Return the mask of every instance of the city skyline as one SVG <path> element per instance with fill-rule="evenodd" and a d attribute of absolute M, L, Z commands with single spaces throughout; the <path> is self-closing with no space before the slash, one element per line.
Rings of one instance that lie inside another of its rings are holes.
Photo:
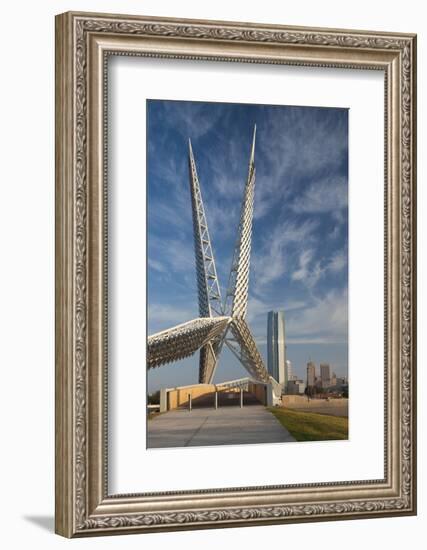
<path fill-rule="evenodd" d="M 230 263 L 247 163 L 247 141 L 242 135 L 250 136 L 253 125 L 257 123 L 257 185 L 255 193 L 254 229 L 248 321 L 266 363 L 267 312 L 272 309 L 285 309 L 288 320 L 288 357 L 293 363 L 295 373 L 301 376 L 309 356 L 319 362 L 329 362 L 337 373 L 347 373 L 347 110 L 339 109 L 261 106 L 160 101 L 148 101 L 148 335 L 197 316 L 197 309 L 192 230 L 185 148 L 192 137 L 209 225 L 213 235 L 213 247 L 220 279 L 226 281 Z M 149 386 L 179 385 L 195 380 L 198 358 L 180 361 L 179 370 L 167 365 L 150 373 Z M 218 381 L 245 375 L 232 357 L 225 353 L 217 373 Z M 307 131 L 324 138 L 315 150 L 307 145 Z M 316 189 L 309 176 L 315 171 L 320 179 Z M 307 150 L 298 153 L 298 147 L 303 141 Z M 281 151 L 281 164 L 273 155 Z M 274 190 L 279 193 L 280 201 L 275 200 Z M 314 157 L 307 163 L 310 150 Z"/>

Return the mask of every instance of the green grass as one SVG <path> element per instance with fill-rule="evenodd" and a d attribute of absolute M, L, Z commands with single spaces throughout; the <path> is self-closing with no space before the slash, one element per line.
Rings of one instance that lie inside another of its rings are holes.
<path fill-rule="evenodd" d="M 339 440 L 348 439 L 348 418 L 315 413 L 310 413 L 283 408 L 275 407 L 268 408 L 297 441 Z"/>

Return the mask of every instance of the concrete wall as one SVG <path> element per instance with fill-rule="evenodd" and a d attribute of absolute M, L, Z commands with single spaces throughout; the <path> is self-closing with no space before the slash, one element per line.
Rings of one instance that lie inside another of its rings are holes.
<path fill-rule="evenodd" d="M 215 385 L 209 384 L 197 384 L 197 385 L 180 388 L 175 389 L 167 391 L 167 406 L 168 410 L 172 410 L 177 408 L 188 403 L 190 394 L 193 400 L 204 395 L 215 392 Z"/>
<path fill-rule="evenodd" d="M 263 384 L 258 384 L 250 383 L 248 389 L 249 392 L 252 393 L 261 404 L 266 405 L 266 386 Z"/>

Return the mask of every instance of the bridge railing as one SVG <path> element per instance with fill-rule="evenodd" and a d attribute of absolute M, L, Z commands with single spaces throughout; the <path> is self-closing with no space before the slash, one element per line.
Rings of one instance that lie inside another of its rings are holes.
<path fill-rule="evenodd" d="M 161 412 L 175 409 L 188 405 L 190 398 L 193 403 L 197 399 L 211 394 L 213 397 L 217 392 L 234 391 L 238 392 L 245 391 L 254 394 L 258 401 L 265 405 L 269 404 L 267 397 L 271 390 L 268 389 L 269 384 L 267 384 L 248 377 L 215 384 L 199 384 L 184 386 L 173 388 L 165 388 L 160 390 L 160 408 Z"/>

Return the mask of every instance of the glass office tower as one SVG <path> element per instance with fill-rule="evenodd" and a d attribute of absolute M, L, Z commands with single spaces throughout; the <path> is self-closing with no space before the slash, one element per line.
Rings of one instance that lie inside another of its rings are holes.
<path fill-rule="evenodd" d="M 283 311 L 270 311 L 268 314 L 267 333 L 268 361 L 268 372 L 275 380 L 281 384 L 284 390 L 286 390 L 287 382 L 286 355 L 285 332 L 285 320 Z"/>

